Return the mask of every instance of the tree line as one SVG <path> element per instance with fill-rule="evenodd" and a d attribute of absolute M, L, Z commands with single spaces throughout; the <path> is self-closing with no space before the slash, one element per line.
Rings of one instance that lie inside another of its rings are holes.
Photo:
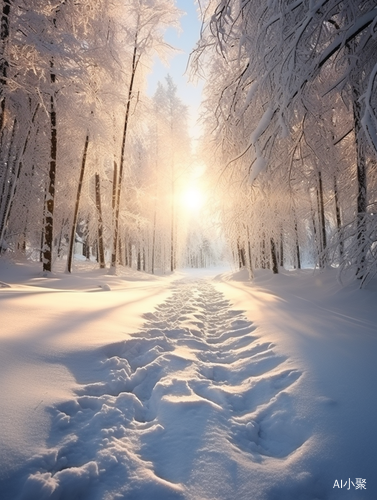
<path fill-rule="evenodd" d="M 236 260 L 250 270 L 269 267 L 276 273 L 281 265 L 296 269 L 313 262 L 319 267 L 329 265 L 338 267 L 344 281 L 356 278 L 365 283 L 377 272 L 376 245 L 377 58 L 377 4 L 375 0 L 309 0 L 260 2 L 256 0 L 210 0 L 202 4 L 204 18 L 202 36 L 194 55 L 194 70 L 207 78 L 203 116 L 208 138 L 205 150 L 208 158 L 215 158 L 212 167 L 223 202 L 219 204 L 225 230 Z"/>
<path fill-rule="evenodd" d="M 171 49 L 163 39 L 165 28 L 178 25 L 179 13 L 173 0 L 82 0 L 40 1 L 2 0 L 0 36 L 0 251 L 41 260 L 44 272 L 50 272 L 56 259 L 67 259 L 67 271 L 72 271 L 75 242 L 80 241 L 87 258 L 95 256 L 101 268 L 108 265 L 113 273 L 119 263 L 150 272 L 174 270 L 179 264 L 198 265 L 216 260 L 210 236 L 203 228 L 195 233 L 187 216 L 179 209 L 179 197 L 194 167 L 185 108 L 170 77 L 159 85 L 153 99 L 146 96 L 146 77 L 156 53 L 165 56 Z M 359 279 L 362 286 L 377 272 L 376 246 L 377 66 L 377 4 L 375 0 L 294 0 L 259 2 L 255 0 L 202 0 L 198 2 L 203 18 L 201 37 L 190 60 L 193 73 L 206 79 L 202 112 L 204 131 L 199 154 L 207 166 L 214 225 L 222 228 L 237 264 L 250 270 L 268 268 L 278 273 L 279 267 L 298 268 L 310 265 L 337 267 L 343 280 Z"/>
<path fill-rule="evenodd" d="M 180 14 L 173 0 L 84 0 L 39 1 L 3 0 L 1 19 L 0 72 L 0 251 L 11 253 L 17 258 L 22 256 L 41 261 L 44 273 L 50 273 L 57 259 L 66 259 L 68 273 L 73 269 L 75 247 L 79 241 L 86 258 L 96 258 L 101 269 L 108 265 L 112 274 L 120 264 L 151 272 L 174 270 L 180 261 L 184 239 L 178 219 L 177 193 L 187 177 L 193 158 L 188 134 L 187 109 L 177 96 L 177 90 L 171 78 L 160 84 L 152 100 L 146 93 L 146 77 L 156 55 L 167 57 L 171 49 L 163 39 L 166 27 L 177 26 Z"/>

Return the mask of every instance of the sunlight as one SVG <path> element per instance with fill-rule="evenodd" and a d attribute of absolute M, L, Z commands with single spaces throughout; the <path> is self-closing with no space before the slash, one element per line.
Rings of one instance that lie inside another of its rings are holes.
<path fill-rule="evenodd" d="M 204 195 L 199 189 L 195 188 L 190 188 L 182 193 L 181 200 L 182 205 L 186 210 L 191 211 L 199 211 L 202 207 L 204 203 Z"/>

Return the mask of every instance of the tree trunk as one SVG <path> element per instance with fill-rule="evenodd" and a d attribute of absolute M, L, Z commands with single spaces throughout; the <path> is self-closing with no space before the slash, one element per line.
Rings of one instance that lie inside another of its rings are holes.
<path fill-rule="evenodd" d="M 119 245 L 119 263 L 122 267 L 124 265 L 123 250 L 122 246 L 122 242 L 121 238 L 118 239 Z"/>
<path fill-rule="evenodd" d="M 252 280 L 254 272 L 253 269 L 252 257 L 251 246 L 249 230 L 249 228 L 248 226 L 246 227 L 247 231 L 247 238 L 248 248 L 249 266 L 249 276 Z"/>
<path fill-rule="evenodd" d="M 171 232 L 170 253 L 170 268 L 171 272 L 174 272 L 175 268 L 175 233 L 174 229 L 175 221 L 175 205 L 174 207 L 175 202 L 174 197 L 175 199 L 175 191 L 174 178 L 172 178 L 171 194 L 172 198 L 171 203 Z"/>
<path fill-rule="evenodd" d="M 23 166 L 23 158 L 25 154 L 29 141 L 32 128 L 40 105 L 38 103 L 32 117 L 31 124 L 28 130 L 21 153 L 17 157 L 14 161 L 14 165 L 12 169 L 14 179 L 8 193 L 6 200 L 6 204 L 2 219 L 0 226 L 0 241 L 3 240 L 10 216 L 17 189 L 17 187 Z"/>
<path fill-rule="evenodd" d="M 261 268 L 264 269 L 269 269 L 269 259 L 266 254 L 266 246 L 265 235 L 263 234 L 261 245 Z"/>
<path fill-rule="evenodd" d="M 138 245 L 137 260 L 137 271 L 141 271 L 141 256 L 140 245 Z"/>
<path fill-rule="evenodd" d="M 114 221 L 115 223 L 115 213 L 116 201 L 117 191 L 118 173 L 117 164 L 115 160 L 114 159 L 113 168 L 113 175 L 112 194 L 112 206 Z"/>
<path fill-rule="evenodd" d="M 78 216 L 81 193 L 83 181 L 85 170 L 88 146 L 89 142 L 89 136 L 87 133 L 86 137 L 82 159 L 80 175 L 77 190 L 75 206 L 74 215 L 72 223 L 67 263 L 67 272 L 72 273 L 72 265 L 74 249 L 75 238 Z"/>
<path fill-rule="evenodd" d="M 14 119 L 9 147 L 6 162 L 5 160 L 4 170 L 5 172 L 0 200 L 0 249 L 2 246 L 2 244 L 6 226 L 8 207 L 10 206 L 11 194 L 12 186 L 15 181 L 14 180 L 15 173 L 10 166 L 12 164 L 14 168 L 14 162 L 11 161 L 15 134 L 16 133 L 17 121 L 18 120 Z"/>
<path fill-rule="evenodd" d="M 155 255 L 156 235 L 156 220 L 157 216 L 156 203 L 155 201 L 154 215 L 153 224 L 152 243 L 152 247 L 151 264 L 151 273 L 154 274 L 155 272 Z"/>
<path fill-rule="evenodd" d="M 43 256 L 43 272 L 52 272 L 53 229 L 55 193 L 56 171 L 57 149 L 57 130 L 56 113 L 55 92 L 54 88 L 56 80 L 56 76 L 54 72 L 54 63 L 52 59 L 50 63 L 51 68 L 50 79 L 51 85 L 50 108 L 50 125 L 51 129 L 50 146 L 50 163 L 45 210 L 45 219 L 44 242 L 42 250 Z"/>
<path fill-rule="evenodd" d="M 1 51 L 0 58 L 0 93 L 1 91 L 0 100 L 1 98 L 0 107 L 0 133 L 3 131 L 5 119 L 5 101 L 4 90 L 7 84 L 7 80 L 9 64 L 5 53 L 6 51 L 6 47 L 9 37 L 9 24 L 10 14 L 11 0 L 3 0 L 3 5 L 1 21 L 0 34 Z"/>
<path fill-rule="evenodd" d="M 138 61 L 137 53 L 138 47 L 138 31 L 136 31 L 134 41 L 133 53 L 131 71 L 131 75 L 128 94 L 123 132 L 121 153 L 119 171 L 117 186 L 116 190 L 115 211 L 114 231 L 113 238 L 113 247 L 111 261 L 111 273 L 115 274 L 116 272 L 119 228 L 119 223 L 120 203 L 125 157 L 125 150 L 128 127 L 129 123 L 131 102 Z"/>
<path fill-rule="evenodd" d="M 271 252 L 272 266 L 272 270 L 274 274 L 278 274 L 278 263 L 276 251 L 276 246 L 273 238 L 272 237 L 270 241 L 271 245 Z"/>
<path fill-rule="evenodd" d="M 294 211 L 294 220 L 295 240 L 296 253 L 297 265 L 297 269 L 301 269 L 301 259 L 300 250 L 298 233 L 298 229 L 297 218 L 295 210 Z"/>
<path fill-rule="evenodd" d="M 321 244 L 320 239 L 318 236 L 318 232 L 316 218 L 316 213 L 314 207 L 313 209 L 313 204 L 311 194 L 309 191 L 310 210 L 311 214 L 311 219 L 313 230 L 313 235 L 317 251 L 318 264 L 319 262 L 319 258 L 321 251 Z M 318 190 L 316 190 L 317 201 L 318 203 Z"/>
<path fill-rule="evenodd" d="M 128 244 L 128 253 L 129 267 L 132 268 L 132 241 L 130 240 Z"/>
<path fill-rule="evenodd" d="M 336 214 L 337 228 L 339 243 L 339 251 L 340 261 L 342 258 L 344 253 L 344 249 L 343 234 L 342 229 L 341 216 L 339 200 L 338 186 L 337 183 L 336 175 L 334 175 L 334 192 L 335 210 Z"/>
<path fill-rule="evenodd" d="M 105 268 L 104 246 L 103 239 L 103 221 L 101 204 L 100 181 L 100 177 L 97 172 L 95 175 L 95 193 L 96 203 L 98 222 L 98 259 L 101 269 Z"/>
<path fill-rule="evenodd" d="M 99 258 L 98 245 L 98 241 L 96 240 L 94 240 L 93 244 L 92 253 L 95 257 L 98 264 L 99 262 Z"/>
<path fill-rule="evenodd" d="M 124 243 L 124 263 L 126 267 L 129 267 L 128 252 L 128 242 L 127 238 L 125 238 Z"/>
<path fill-rule="evenodd" d="M 45 191 L 44 198 L 43 208 L 42 223 L 41 235 L 40 242 L 40 262 L 43 263 L 43 244 L 45 236 L 44 237 L 45 229 L 45 222 L 46 212 L 45 214 L 46 209 L 46 205 L 47 191 Z"/>
<path fill-rule="evenodd" d="M 362 138 L 361 109 L 360 96 L 355 86 L 352 87 L 353 107 L 355 134 L 355 141 L 357 157 L 357 239 L 359 259 L 356 274 L 357 279 L 363 279 L 365 274 L 365 262 L 367 249 L 366 246 L 366 238 L 365 234 L 366 230 L 366 222 L 365 217 L 367 209 L 367 167 Z"/>
<path fill-rule="evenodd" d="M 241 249 L 239 241 L 237 241 L 237 254 L 238 264 L 238 268 L 241 269 L 242 267 L 241 253 Z"/>
<path fill-rule="evenodd" d="M 89 234 L 89 220 L 86 220 L 84 233 L 83 234 L 83 255 L 86 259 L 88 262 L 90 259 L 90 253 Z"/>
<path fill-rule="evenodd" d="M 246 262 L 245 251 L 244 247 L 239 247 L 239 254 L 240 268 L 242 268 L 246 267 Z M 201 248 L 201 252 L 202 254 L 202 250 Z"/>
<path fill-rule="evenodd" d="M 326 228 L 325 219 L 324 200 L 323 191 L 323 187 L 322 176 L 321 171 L 318 171 L 318 195 L 319 217 L 321 232 L 321 243 L 322 241 L 321 249 L 321 253 L 320 257 L 321 267 L 324 267 L 326 261 L 325 252 L 326 254 L 327 244 Z"/>

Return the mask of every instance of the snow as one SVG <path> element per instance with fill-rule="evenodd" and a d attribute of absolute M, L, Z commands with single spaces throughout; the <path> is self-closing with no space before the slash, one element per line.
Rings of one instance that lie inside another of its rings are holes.
<path fill-rule="evenodd" d="M 343 289 L 337 282 L 334 270 L 287 272 L 274 276 L 268 271 L 258 271 L 252 283 L 245 271 L 197 270 L 156 277 L 127 270 L 119 276 L 105 275 L 106 271 L 84 269 L 86 262 L 72 275 L 57 272 L 47 279 L 31 264 L 14 264 L 1 260 L 0 265 L 0 374 L 2 402 L 0 409 L 0 499 L 127 499 L 258 500 L 373 499 L 376 491 L 377 436 L 375 432 L 377 367 L 375 361 L 377 342 L 376 283 L 361 291 L 354 285 Z M 366 489 L 355 490 L 356 477 L 366 479 Z"/>
<path fill-rule="evenodd" d="M 271 107 L 267 107 L 263 115 L 256 128 L 252 133 L 250 137 L 250 143 L 254 145 L 255 146 L 258 140 L 263 133 L 264 133 L 268 126 L 274 114 L 274 109 Z"/>
<path fill-rule="evenodd" d="M 268 163 L 266 159 L 261 156 L 258 156 L 254 162 L 250 170 L 249 179 L 250 184 L 253 184 L 254 181 L 260 173 L 264 170 Z"/>

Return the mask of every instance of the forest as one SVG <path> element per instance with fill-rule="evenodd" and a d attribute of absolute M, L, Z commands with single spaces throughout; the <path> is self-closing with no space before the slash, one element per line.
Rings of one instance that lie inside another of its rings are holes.
<path fill-rule="evenodd" d="M 377 0 L 0 0 L 0 499 L 10 500 L 375 500 L 377 487 L 376 381 L 377 377 Z M 170 34 L 191 30 L 185 78 L 177 76 L 175 55 L 183 47 Z M 182 90 L 186 76 L 202 94 L 198 123 L 193 125 L 193 104 Z M 155 78 L 156 61 L 167 65 L 162 77 Z"/>
<path fill-rule="evenodd" d="M 181 13 L 173 0 L 3 0 L 1 15 L 0 80 L 0 249 L 2 256 L 39 261 L 45 274 L 52 272 L 57 261 L 66 261 L 66 270 L 72 273 L 77 249 L 114 275 L 120 265 L 152 273 L 173 271 L 178 267 L 206 267 L 225 257 L 220 240 L 224 239 L 234 265 L 248 269 L 251 278 L 255 269 L 288 269 L 336 267 L 343 282 L 358 280 L 363 287 L 377 272 L 376 222 L 377 186 L 377 2 L 373 0 L 199 0 L 197 4 L 202 23 L 201 36 L 189 60 L 192 77 L 205 79 L 201 118 L 203 133 L 199 146 L 193 149 L 188 130 L 187 108 L 177 95 L 176 85 L 170 77 L 160 83 L 153 97 L 146 95 L 146 78 L 156 54 L 168 58 L 173 49 L 163 38 L 167 27 L 178 26 Z M 182 207 L 181 201 L 199 178 L 206 202 L 198 215 Z"/>

